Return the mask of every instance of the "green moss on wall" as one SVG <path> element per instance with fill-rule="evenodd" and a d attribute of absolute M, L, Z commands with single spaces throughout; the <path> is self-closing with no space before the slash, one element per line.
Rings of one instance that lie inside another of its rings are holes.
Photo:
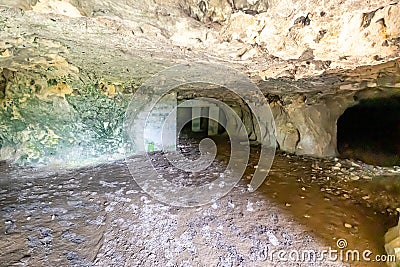
<path fill-rule="evenodd" d="M 74 93 L 65 96 L 51 95 L 42 96 L 34 93 L 28 83 L 19 83 L 9 87 L 11 94 L 2 100 L 0 108 L 0 135 L 1 159 L 11 159 L 20 164 L 47 164 L 53 162 L 80 161 L 103 157 L 115 154 L 123 154 L 122 128 L 125 110 L 130 100 L 129 96 L 117 93 L 112 96 L 106 95 L 101 91 L 95 83 L 86 86 L 74 85 Z M 46 82 L 48 86 L 54 86 L 59 82 L 53 79 Z"/>

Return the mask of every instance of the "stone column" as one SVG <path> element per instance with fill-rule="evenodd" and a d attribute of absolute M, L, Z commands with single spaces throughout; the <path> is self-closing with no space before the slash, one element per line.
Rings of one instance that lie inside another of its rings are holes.
<path fill-rule="evenodd" d="M 164 96 L 160 99 L 160 97 L 156 95 L 152 96 L 156 99 L 159 99 L 156 106 L 150 111 L 148 105 L 139 113 L 138 118 L 144 126 L 144 129 L 138 129 L 139 127 L 134 128 L 135 136 L 136 152 L 141 152 L 148 151 L 148 152 L 165 150 L 170 151 L 174 151 L 176 148 L 176 130 L 177 126 L 176 121 L 176 111 L 173 110 L 177 106 L 176 93 L 171 93 Z"/>
<path fill-rule="evenodd" d="M 200 120 L 201 112 L 201 107 L 193 107 L 192 110 L 192 131 L 195 132 L 200 132 L 201 130 Z"/>
<path fill-rule="evenodd" d="M 208 131 L 208 135 L 211 136 L 218 135 L 218 130 L 219 112 L 219 108 L 210 106 L 209 109 L 209 116 Z"/>

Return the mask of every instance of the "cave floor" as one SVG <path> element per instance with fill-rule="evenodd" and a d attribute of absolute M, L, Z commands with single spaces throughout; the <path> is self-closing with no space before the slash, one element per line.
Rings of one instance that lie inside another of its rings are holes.
<path fill-rule="evenodd" d="M 75 170 L 16 168 L 3 163 L 0 167 L 3 174 L 0 183 L 0 202 L 2 230 L 0 234 L 0 266 L 384 266 L 383 263 L 359 261 L 341 261 L 325 256 L 323 260 L 311 261 L 293 260 L 287 255 L 293 251 L 314 250 L 318 252 L 329 249 L 341 251 L 356 249 L 361 252 L 367 249 L 373 253 L 371 258 L 384 253 L 384 232 L 396 223 L 395 208 L 400 206 L 399 191 L 400 170 L 396 168 L 379 168 L 348 160 L 337 159 L 325 160 L 277 153 L 268 178 L 258 190 L 252 193 L 247 191 L 247 184 L 257 162 L 257 148 L 252 148 L 250 163 L 242 181 L 227 195 L 213 204 L 192 208 L 177 208 L 160 203 L 143 192 L 132 179 L 125 162 L 121 161 Z M 287 262 L 277 260 L 279 250 L 285 250 Z M 347 240 L 347 247 L 341 250 L 336 246 L 339 239 Z"/>

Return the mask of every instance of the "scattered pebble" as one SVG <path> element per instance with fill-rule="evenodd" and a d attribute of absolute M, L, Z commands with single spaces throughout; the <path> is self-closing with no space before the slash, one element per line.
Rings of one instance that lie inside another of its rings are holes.
<path fill-rule="evenodd" d="M 247 206 L 247 211 L 251 211 L 250 212 L 254 211 L 253 204 L 252 202 L 248 201 Z"/>
<path fill-rule="evenodd" d="M 267 234 L 269 241 L 273 246 L 279 246 L 280 244 L 279 239 L 271 232 L 273 231 L 268 231 Z"/>
<path fill-rule="evenodd" d="M 347 228 L 352 228 L 353 226 L 352 225 L 348 223 L 344 223 L 344 227 Z"/>

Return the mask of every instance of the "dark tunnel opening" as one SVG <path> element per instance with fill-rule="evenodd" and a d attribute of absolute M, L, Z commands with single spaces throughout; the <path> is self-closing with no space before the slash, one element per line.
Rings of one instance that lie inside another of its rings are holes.
<path fill-rule="evenodd" d="M 192 108 L 185 107 L 183 108 L 179 108 L 177 114 L 177 123 L 178 129 L 182 126 L 181 132 L 177 133 L 178 135 L 183 134 L 189 135 L 194 137 L 217 136 L 224 134 L 226 131 L 224 126 L 226 123 L 226 117 L 222 109 L 220 113 L 218 121 L 207 117 L 209 113 L 209 108 L 205 107 L 201 108 L 202 117 L 197 120 L 192 120 Z M 215 124 L 217 124 L 216 128 L 211 135 L 209 130 L 210 122 L 211 120 Z"/>
<path fill-rule="evenodd" d="M 393 97 L 391 98 L 382 98 L 361 100 L 358 104 L 347 109 L 337 121 L 337 137 L 338 151 L 341 157 L 360 160 L 368 164 L 383 166 L 400 165 L 400 97 Z"/>
<path fill-rule="evenodd" d="M 225 155 L 229 155 L 231 150 L 229 139 L 229 136 L 225 134 L 226 132 L 224 127 L 218 122 L 218 135 L 209 135 L 207 130 L 209 121 L 209 119 L 205 118 L 201 118 L 201 124 L 200 131 L 193 131 L 192 126 L 193 121 L 192 120 L 186 123 L 178 134 L 177 139 L 177 149 L 187 158 L 191 160 L 197 160 L 201 155 L 199 148 L 200 141 L 205 138 L 209 138 L 213 140 L 216 146 L 217 150 L 217 158 L 221 161 L 225 161 Z"/>

